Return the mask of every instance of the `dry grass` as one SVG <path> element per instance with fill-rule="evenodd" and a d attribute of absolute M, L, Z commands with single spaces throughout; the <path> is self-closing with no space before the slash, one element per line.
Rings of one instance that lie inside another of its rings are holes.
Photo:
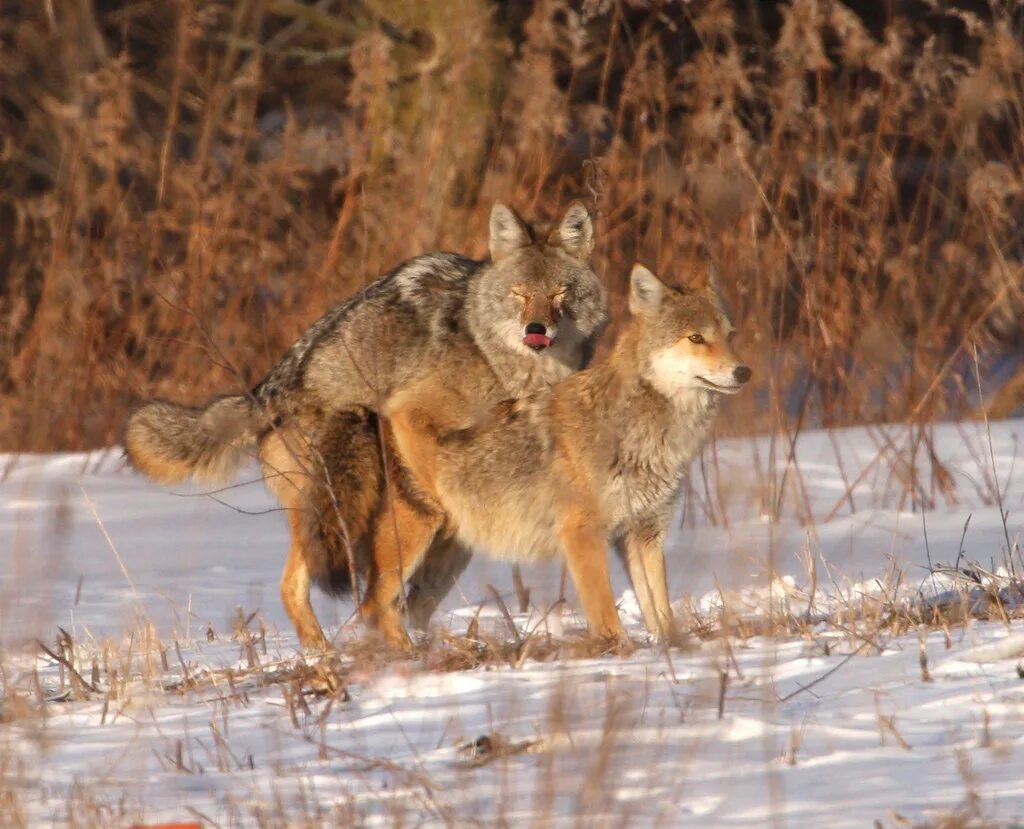
<path fill-rule="evenodd" d="M 366 639 L 343 642 L 332 656 L 312 659 L 268 655 L 267 632 L 256 615 L 240 613 L 234 632 L 225 641 L 210 633 L 207 644 L 219 654 L 213 661 L 235 663 L 227 667 L 199 666 L 182 653 L 196 657 L 195 642 L 162 641 L 144 618 L 117 641 L 74 638 L 59 627 L 53 642 L 36 642 L 37 660 L 21 647 L 0 655 L 0 724 L 6 729 L 0 742 L 0 824 L 13 827 L 27 826 L 39 771 L 17 745 L 34 745 L 44 752 L 54 739 L 47 734 L 47 720 L 71 706 L 85 705 L 97 728 L 120 722 L 140 722 L 178 705 L 210 710 L 209 725 L 199 724 L 193 732 L 161 731 L 163 746 L 155 756 L 164 773 L 196 776 L 241 773 L 283 762 L 273 757 L 236 754 L 229 736 L 232 715 L 265 703 L 267 691 L 278 691 L 293 740 L 313 746 L 320 760 L 345 761 L 349 777 L 381 772 L 397 790 L 407 792 L 390 804 L 384 794 L 386 825 L 401 826 L 428 813 L 442 825 L 457 825 L 436 783 L 414 769 L 327 739 L 325 726 L 338 723 L 337 711 L 350 701 L 347 687 L 366 684 L 375 676 L 408 660 L 426 671 L 457 671 L 498 666 L 521 668 L 527 658 L 544 659 L 607 655 L 608 644 L 579 634 L 560 639 L 529 631 L 513 640 L 480 634 L 478 625 L 459 637 L 443 631 L 420 645 L 414 654 L 388 652 Z M 218 820 L 183 803 L 182 819 L 198 819 L 202 825 L 297 827 L 350 825 L 366 819 L 365 807 L 355 798 L 326 803 L 321 796 L 300 787 L 308 770 L 301 772 L 299 790 L 280 795 L 261 793 L 258 806 L 246 801 L 218 803 Z M 111 800 L 96 787 L 106 785 L 102 774 L 69 789 L 64 823 L 69 826 L 124 826 L 145 819 L 147 801 Z M 557 732 L 538 740 L 512 741 L 494 731 L 454 741 L 456 766 L 469 769 L 527 752 L 548 752 L 562 739 Z M 617 724 L 608 722 L 605 741 L 609 741 Z M 235 659 L 220 645 L 238 646 Z"/>
<path fill-rule="evenodd" d="M 10 229 L 0 239 L 0 446 L 10 451 L 96 447 L 116 442 L 128 402 L 151 394 L 192 401 L 253 383 L 321 311 L 403 258 L 437 247 L 484 254 L 486 207 L 499 198 L 540 219 L 550 218 L 571 197 L 584 196 L 600 218 L 597 261 L 619 309 L 625 270 L 635 257 L 680 278 L 713 264 L 740 318 L 758 389 L 731 407 L 733 431 L 773 431 L 786 438 L 803 425 L 902 420 L 921 422 L 973 410 L 966 355 L 978 343 L 985 374 L 993 356 L 1020 344 L 1024 255 L 1019 228 L 1024 218 L 1024 55 L 1019 8 L 1009 3 L 941 5 L 889 17 L 876 5 L 804 0 L 777 7 L 706 0 L 698 3 L 543 2 L 497 6 L 485 0 L 430 3 L 384 0 L 307 4 L 278 0 L 158 4 L 126 0 L 103 4 L 14 2 L 0 24 L 5 59 L 0 71 L 0 222 Z M 992 404 L 1000 414 L 1014 409 L 1013 386 Z"/>

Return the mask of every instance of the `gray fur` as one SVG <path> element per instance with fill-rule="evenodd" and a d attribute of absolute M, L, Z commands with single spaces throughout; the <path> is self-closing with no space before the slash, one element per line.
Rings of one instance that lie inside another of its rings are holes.
<path fill-rule="evenodd" d="M 388 327 L 409 326 L 399 334 L 403 345 L 424 331 L 440 332 L 444 321 L 457 313 L 469 282 L 486 264 L 454 253 L 441 252 L 422 255 L 404 262 L 386 275 L 331 309 L 305 332 L 253 391 L 254 396 L 273 410 L 293 408 L 288 395 L 308 389 L 305 374 L 312 362 L 318 369 L 325 364 L 337 367 L 342 374 L 338 381 L 343 383 L 351 379 L 353 367 L 368 364 L 368 356 L 360 353 L 366 345 L 348 346 L 345 337 L 388 335 Z M 375 387 L 367 397 L 365 383 L 361 378 L 352 385 L 365 394 L 348 402 L 354 405 L 368 405 L 374 403 L 381 390 Z"/>

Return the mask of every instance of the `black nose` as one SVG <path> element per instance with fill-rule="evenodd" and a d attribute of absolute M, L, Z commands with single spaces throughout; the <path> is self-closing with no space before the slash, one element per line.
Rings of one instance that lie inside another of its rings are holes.
<path fill-rule="evenodd" d="M 752 372 L 750 368 L 744 365 L 734 368 L 733 375 L 735 380 L 740 383 L 745 383 L 752 377 Z"/>
<path fill-rule="evenodd" d="M 537 334 L 546 335 L 547 331 L 547 327 L 543 323 L 537 322 L 530 322 L 526 327 L 525 332 L 527 335 L 532 334 Z"/>

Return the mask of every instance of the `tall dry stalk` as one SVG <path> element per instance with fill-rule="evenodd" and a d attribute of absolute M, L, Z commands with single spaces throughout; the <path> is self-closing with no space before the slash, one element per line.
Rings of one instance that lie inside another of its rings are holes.
<path fill-rule="evenodd" d="M 731 401 L 723 430 L 775 432 L 785 454 L 802 427 L 905 420 L 921 423 L 970 412 L 970 356 L 978 345 L 983 377 L 996 356 L 1020 346 L 1024 247 L 1019 230 L 1024 218 L 1024 58 L 1019 10 L 995 0 L 982 13 L 942 4 L 925 17 L 889 16 L 875 5 L 803 0 L 773 7 L 713 0 L 687 4 L 541 0 L 534 3 L 258 0 L 156 4 L 126 1 L 45 5 L 13 1 L 0 23 L 4 60 L 0 66 L 0 221 L 8 230 L 0 239 L 0 446 L 11 451 L 103 446 L 117 440 L 127 405 L 140 395 L 195 401 L 255 382 L 299 333 L 326 308 L 403 258 L 434 247 L 484 254 L 487 205 L 499 198 L 545 220 L 571 197 L 584 196 L 599 217 L 598 264 L 621 318 L 624 275 L 633 258 L 683 280 L 713 266 L 742 326 L 741 347 L 755 367 L 754 393 Z M 994 404 L 1001 413 L 1015 408 L 1012 382 Z"/>

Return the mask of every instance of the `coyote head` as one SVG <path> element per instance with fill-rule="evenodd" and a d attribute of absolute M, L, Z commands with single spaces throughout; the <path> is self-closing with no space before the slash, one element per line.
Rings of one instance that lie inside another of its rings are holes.
<path fill-rule="evenodd" d="M 671 400 L 693 389 L 732 394 L 738 392 L 751 377 L 751 371 L 736 354 L 731 344 L 734 328 L 713 286 L 686 291 L 669 288 L 644 266 L 635 264 L 631 274 L 629 308 L 636 321 L 641 375 L 656 389 Z"/>
<path fill-rule="evenodd" d="M 507 348 L 519 353 L 533 355 L 550 352 L 568 361 L 580 351 L 583 342 L 595 337 L 607 320 L 606 299 L 603 287 L 589 265 L 594 236 L 591 219 L 584 205 L 576 201 L 568 209 L 555 229 L 542 241 L 535 240 L 529 227 L 509 208 L 499 203 L 494 204 L 490 219 L 490 242 L 491 264 L 480 276 L 472 290 L 471 311 L 475 328 L 490 335 Z"/>

